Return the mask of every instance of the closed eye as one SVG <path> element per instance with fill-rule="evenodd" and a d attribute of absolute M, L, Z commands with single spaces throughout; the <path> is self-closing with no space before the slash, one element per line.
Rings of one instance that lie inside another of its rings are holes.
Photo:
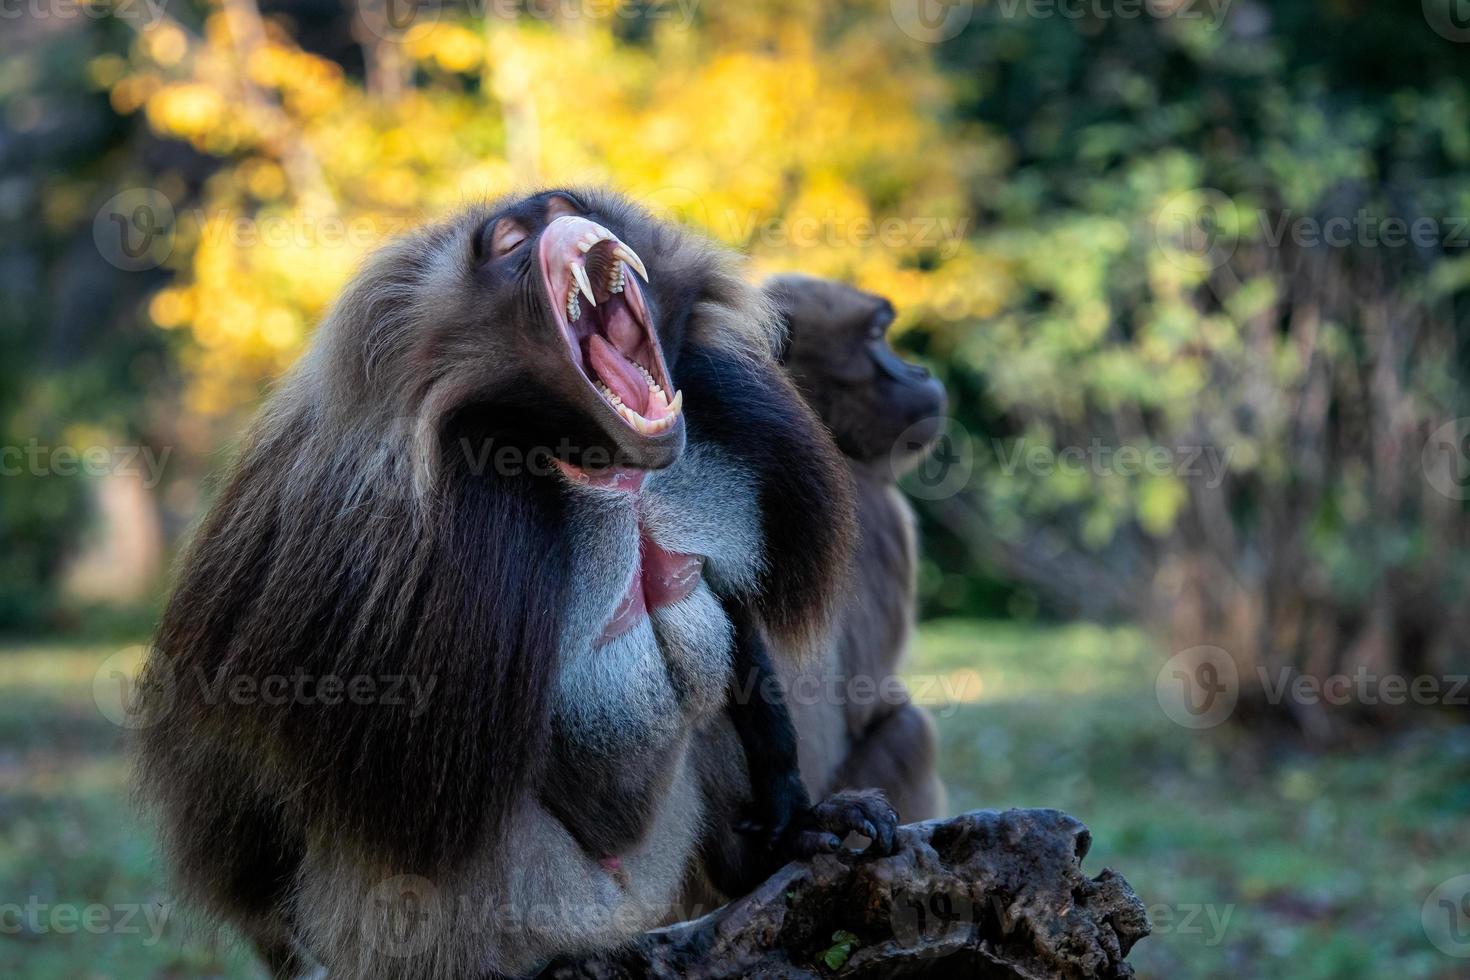
<path fill-rule="evenodd" d="M 492 254 L 499 257 L 509 254 L 525 243 L 529 237 L 529 233 L 517 222 L 512 219 L 502 219 L 497 226 L 492 242 Z"/>
<path fill-rule="evenodd" d="M 502 258 L 513 253 L 529 240 L 530 232 L 520 221 L 511 217 L 501 217 L 485 230 L 477 241 L 477 251 L 482 258 L 495 259 Z"/>

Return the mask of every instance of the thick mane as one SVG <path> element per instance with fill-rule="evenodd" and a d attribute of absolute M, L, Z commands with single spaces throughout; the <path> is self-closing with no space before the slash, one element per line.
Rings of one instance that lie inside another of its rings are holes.
<path fill-rule="evenodd" d="M 716 349 L 685 351 L 677 369 L 689 409 L 690 439 L 709 439 L 757 470 L 765 547 L 764 564 L 754 601 L 762 620 L 793 655 L 815 656 L 839 601 L 850 587 L 850 560 L 855 538 L 855 507 L 850 474 L 818 420 L 782 373 L 767 362 L 731 357 Z"/>
<path fill-rule="evenodd" d="M 385 867 L 428 873 L 458 861 L 499 831 L 545 753 L 550 693 L 558 672 L 558 616 L 569 578 L 560 493 L 551 481 L 480 471 L 452 441 L 447 418 L 434 418 L 427 448 L 420 425 L 393 416 L 400 409 L 374 402 L 355 373 L 367 361 L 346 354 L 374 332 L 423 267 L 439 228 L 407 244 L 391 247 L 346 295 L 301 366 L 266 406 L 227 483 L 183 559 L 145 671 L 145 704 L 153 722 L 143 734 L 139 764 L 143 794 L 167 810 L 168 845 L 181 872 L 211 868 L 237 881 L 286 877 L 304 844 L 280 833 L 294 826 L 338 840 Z M 433 484 L 416 483 L 413 468 L 425 451 L 438 453 Z M 206 898 L 233 891 L 221 882 L 187 881 Z M 323 703 L 323 678 L 337 678 L 339 704 Z M 280 840 L 280 853 L 258 854 L 259 839 Z M 297 678 L 307 678 L 306 697 L 298 696 Z"/>
<path fill-rule="evenodd" d="M 572 579 L 567 490 L 533 468 L 501 473 L 476 454 L 489 438 L 514 440 L 529 419 L 485 395 L 487 383 L 531 368 L 494 355 L 495 334 L 471 287 L 475 241 L 493 210 L 481 208 L 387 246 L 348 287 L 296 368 L 266 403 L 221 492 L 184 556 L 144 674 L 139 783 L 143 796 L 162 811 L 165 842 L 180 885 L 197 901 L 235 921 L 276 915 L 289 902 L 298 867 L 313 844 L 388 876 L 411 872 L 441 879 L 487 848 L 499 850 L 514 807 L 534 794 L 550 753 L 552 700 L 562 669 L 559 647 Z M 688 438 L 716 442 L 753 470 L 760 485 L 765 567 L 750 600 L 769 629 L 795 652 L 813 648 L 845 586 L 854 523 L 849 474 L 826 433 L 775 362 L 780 329 L 762 293 L 744 280 L 732 255 L 604 192 L 578 191 L 591 210 L 619 224 L 652 271 L 651 297 L 671 375 L 684 392 Z"/>

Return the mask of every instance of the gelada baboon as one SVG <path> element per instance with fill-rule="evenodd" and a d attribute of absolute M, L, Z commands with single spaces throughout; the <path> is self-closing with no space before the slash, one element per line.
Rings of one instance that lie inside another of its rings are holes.
<path fill-rule="evenodd" d="M 846 459 L 856 489 L 858 538 L 854 555 L 856 586 L 836 618 L 836 643 L 829 657 L 839 676 L 892 679 L 907 651 L 915 615 L 917 557 L 914 513 L 894 481 L 920 463 L 941 433 L 946 406 L 945 388 L 928 371 L 897 356 L 885 337 L 896 313 L 888 299 L 834 281 L 791 275 L 771 278 L 762 288 L 788 327 L 782 360 L 800 392 L 828 427 Z M 884 790 L 905 823 L 941 815 L 946 801 L 936 770 L 936 741 L 932 720 L 922 708 L 899 698 L 847 698 L 842 715 L 844 730 L 836 752 L 811 750 L 814 792 L 825 793 L 836 787 L 872 786 Z"/>
<path fill-rule="evenodd" d="M 785 656 L 822 648 L 851 545 L 851 482 L 831 439 L 776 364 L 774 317 L 728 256 L 607 193 L 558 190 L 479 207 L 387 246 L 350 284 L 292 372 L 269 398 L 185 557 L 144 672 L 148 726 L 140 744 L 140 790 L 157 809 L 174 878 L 183 896 L 250 936 L 279 977 L 320 965 L 333 977 L 478 977 L 526 972 L 554 956 L 604 948 L 669 917 L 700 839 L 729 816 L 704 800 L 689 749 L 692 734 L 722 712 L 739 658 L 765 655 L 735 636 L 759 635 Z M 855 827 L 892 824 L 880 799 L 858 795 L 827 802 L 795 823 L 822 848 Z M 765 820 L 788 821 L 792 797 L 765 801 Z M 780 722 L 780 703 L 760 703 L 755 717 Z"/>
<path fill-rule="evenodd" d="M 814 663 L 780 655 L 781 640 L 773 637 L 774 697 L 788 708 L 798 733 L 800 768 L 808 792 L 818 800 L 842 789 L 880 789 L 905 823 L 942 814 L 946 796 L 936 770 L 936 735 L 926 710 L 911 702 L 896 672 L 907 650 L 915 614 L 916 541 L 913 512 L 895 485 L 896 479 L 923 459 L 940 433 L 945 409 L 944 387 L 924 369 L 900 359 L 885 340 L 895 312 L 887 299 L 832 281 L 788 274 L 770 279 L 762 289 L 786 327 L 783 361 L 798 389 L 830 430 L 844 455 L 856 492 L 857 539 L 849 585 L 839 602 L 830 641 Z M 778 765 L 756 774 L 750 787 L 728 761 L 753 738 L 721 718 L 701 732 L 694 751 L 710 811 L 740 811 L 753 793 L 758 811 L 769 811 L 759 801 Z M 715 823 L 701 848 L 700 874 L 693 876 L 685 901 L 713 905 L 751 887 L 752 849 L 761 839 Z M 732 703 L 761 703 L 762 674 L 746 674 L 744 687 L 732 693 Z M 887 826 L 873 827 L 884 847 L 892 847 Z"/>

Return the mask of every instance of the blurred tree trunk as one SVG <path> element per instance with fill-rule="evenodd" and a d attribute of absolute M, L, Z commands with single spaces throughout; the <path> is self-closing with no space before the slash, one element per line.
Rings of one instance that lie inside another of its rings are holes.
<path fill-rule="evenodd" d="M 1201 290 L 1201 308 L 1231 304 L 1248 282 L 1269 282 L 1275 297 L 1244 324 L 1240 356 L 1218 363 L 1214 388 L 1234 394 L 1195 414 L 1193 435 L 1209 446 L 1243 436 L 1265 447 L 1256 466 L 1234 466 L 1216 489 L 1190 482 L 1187 504 L 1174 532 L 1160 546 L 1154 612 L 1176 652 L 1199 646 L 1221 647 L 1236 663 L 1242 719 L 1284 719 L 1315 742 L 1334 742 L 1356 725 L 1382 723 L 1412 707 L 1445 706 L 1455 665 L 1465 666 L 1470 625 L 1463 599 L 1463 569 L 1453 569 L 1453 557 L 1470 543 L 1470 522 L 1456 480 L 1468 462 L 1458 444 L 1443 459 L 1431 442 L 1447 423 L 1456 434 L 1456 407 L 1432 373 L 1463 358 L 1454 310 L 1434 298 L 1423 261 L 1381 246 L 1298 248 L 1290 241 L 1241 249 Z M 1427 672 L 1441 693 L 1433 697 L 1399 696 L 1387 678 L 1402 677 L 1407 685 Z M 1356 199 L 1341 212 L 1357 213 Z"/>

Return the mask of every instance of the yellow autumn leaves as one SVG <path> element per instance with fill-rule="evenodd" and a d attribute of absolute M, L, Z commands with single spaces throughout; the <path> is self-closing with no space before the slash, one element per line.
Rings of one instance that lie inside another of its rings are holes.
<path fill-rule="evenodd" d="M 701 6 L 698 18 L 663 17 L 635 35 L 618 16 L 546 20 L 440 16 L 387 40 L 363 31 L 366 79 L 349 78 L 336 64 L 300 48 L 286 24 L 261 18 L 248 0 L 220 3 L 196 31 L 168 19 L 139 32 L 128 63 L 92 67 L 121 112 L 141 111 L 151 128 L 220 159 L 197 201 L 175 200 L 174 282 L 148 304 L 157 326 L 188 333 L 189 410 L 219 416 L 250 407 L 265 380 L 285 369 L 356 264 L 383 239 L 462 204 L 530 186 L 607 183 L 750 254 L 757 274 L 780 268 L 839 275 L 888 294 L 912 317 L 959 321 L 985 315 L 1004 301 L 1005 269 L 968 245 L 967 185 L 988 166 L 985 133 L 961 132 L 946 119 L 947 94 L 927 48 L 900 32 L 877 0 L 835 27 L 814 3 Z"/>

